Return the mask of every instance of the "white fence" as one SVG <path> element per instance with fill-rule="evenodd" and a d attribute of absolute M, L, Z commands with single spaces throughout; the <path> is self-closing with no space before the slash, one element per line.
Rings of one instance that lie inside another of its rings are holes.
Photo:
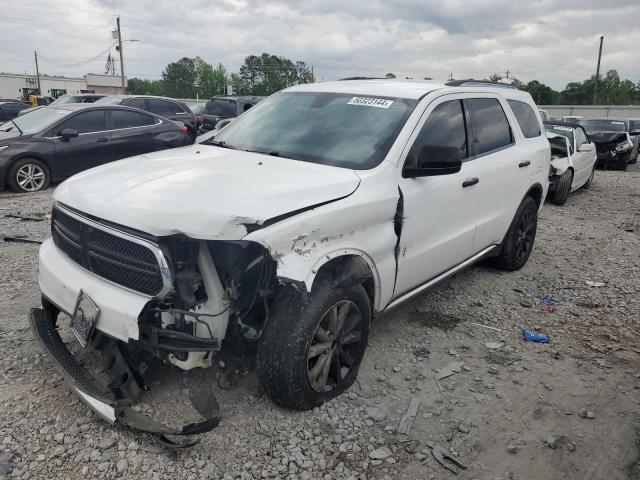
<path fill-rule="evenodd" d="M 634 106 L 613 105 L 609 106 L 601 105 L 546 105 L 548 106 L 538 105 L 539 108 L 547 111 L 551 117 L 573 116 L 574 115 L 590 118 L 597 117 L 632 118 L 640 118 L 640 105 Z"/>

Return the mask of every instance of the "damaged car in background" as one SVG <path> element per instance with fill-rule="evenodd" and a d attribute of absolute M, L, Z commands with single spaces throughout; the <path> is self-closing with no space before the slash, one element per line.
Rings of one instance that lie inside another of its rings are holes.
<path fill-rule="evenodd" d="M 361 80 L 299 85 L 273 95 L 243 114 L 214 137 L 192 146 L 151 154 L 86 171 L 66 181 L 55 191 L 50 238 L 41 246 L 38 273 L 43 305 L 30 311 L 31 326 L 56 367 L 83 399 L 105 419 L 151 433 L 172 446 L 167 436 L 204 432 L 218 425 L 214 415 L 181 427 L 166 426 L 130 407 L 148 386 L 134 358 L 157 359 L 184 371 L 214 366 L 220 352 L 254 350 L 257 374 L 265 391 L 276 403 L 291 409 L 311 409 L 339 395 L 354 383 L 366 348 L 371 319 L 478 261 L 489 258 L 497 267 L 514 271 L 526 264 L 535 242 L 537 216 L 547 192 L 551 150 L 530 94 L 510 87 L 471 81 L 442 84 L 388 80 Z M 70 352 L 57 330 L 60 312 L 70 317 L 70 327 L 81 346 L 103 352 L 113 381 L 108 387 L 100 384 Z"/>
<path fill-rule="evenodd" d="M 575 124 L 560 122 L 544 122 L 545 127 L 551 148 L 551 165 L 549 175 L 549 189 L 548 197 L 553 204 L 562 205 L 566 202 L 570 193 L 582 187 L 589 189 L 593 183 L 596 161 L 596 151 L 595 146 L 590 140 L 582 127 Z"/>
<path fill-rule="evenodd" d="M 638 151 L 638 143 L 632 139 L 628 132 L 629 128 L 628 120 L 608 118 L 591 118 L 580 121 L 580 124 L 586 131 L 589 137 L 596 145 L 598 166 L 606 169 L 610 167 L 616 167 L 620 170 L 626 170 L 628 165 L 637 161 Z"/>

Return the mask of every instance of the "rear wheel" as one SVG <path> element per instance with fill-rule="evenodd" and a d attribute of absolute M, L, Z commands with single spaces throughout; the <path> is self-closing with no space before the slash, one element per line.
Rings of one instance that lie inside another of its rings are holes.
<path fill-rule="evenodd" d="M 297 295 L 285 292 L 274 304 L 267 328 L 258 347 L 257 368 L 259 379 L 268 395 L 277 403 L 288 408 L 304 410 L 314 408 L 342 393 L 352 385 L 356 378 L 367 344 L 371 314 L 370 302 L 365 289 L 360 285 L 349 287 L 334 286 L 331 281 L 324 281 L 312 291 L 309 301 L 304 303 Z"/>
<path fill-rule="evenodd" d="M 561 176 L 557 183 L 556 187 L 551 197 L 551 202 L 556 205 L 563 205 L 567 200 L 571 189 L 573 178 L 573 171 L 569 169 L 564 172 Z"/>
<path fill-rule="evenodd" d="M 492 260 L 495 266 L 504 270 L 513 271 L 518 270 L 525 265 L 532 251 L 535 239 L 537 226 L 538 203 L 531 197 L 527 195 L 520 205 L 517 211 L 500 248 L 500 253 Z"/>
<path fill-rule="evenodd" d="M 50 172 L 46 165 L 40 160 L 29 158 L 24 158 L 15 162 L 10 168 L 7 182 L 10 188 L 17 192 L 34 192 L 48 188 L 50 180 Z"/>

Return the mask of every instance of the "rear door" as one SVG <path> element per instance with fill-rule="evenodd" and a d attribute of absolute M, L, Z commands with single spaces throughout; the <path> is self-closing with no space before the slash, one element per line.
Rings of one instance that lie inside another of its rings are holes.
<path fill-rule="evenodd" d="M 111 139 L 111 134 L 108 130 L 106 109 L 92 109 L 85 111 L 81 111 L 71 116 L 56 126 L 53 131 L 53 137 L 56 161 L 60 168 L 60 177 L 66 177 L 109 161 L 110 153 L 109 143 Z M 76 137 L 64 140 L 59 136 L 64 129 L 74 129 L 80 134 Z"/>
<path fill-rule="evenodd" d="M 154 116 L 140 112 L 124 109 L 113 108 L 109 111 L 111 122 L 112 133 L 110 147 L 112 160 L 124 158 L 157 150 L 163 148 L 157 137 L 159 129 L 158 128 L 162 121 Z"/>
<path fill-rule="evenodd" d="M 489 246 L 501 243 L 517 209 L 528 188 L 535 163 L 535 153 L 540 144 L 524 142 L 521 134 L 505 101 L 496 94 L 473 94 L 464 99 L 464 108 L 469 112 L 472 133 L 470 145 L 473 154 L 468 163 L 467 176 L 477 182 L 472 188 L 474 195 L 470 198 L 477 225 L 477 230 L 473 241 L 474 249 L 480 251 Z M 520 148 L 516 148 L 516 141 L 523 144 Z M 507 112 L 511 115 L 513 125 L 509 120 Z"/>

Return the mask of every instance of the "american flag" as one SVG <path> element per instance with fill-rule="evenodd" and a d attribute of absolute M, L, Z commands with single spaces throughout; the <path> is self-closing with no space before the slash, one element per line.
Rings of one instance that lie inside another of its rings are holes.
<path fill-rule="evenodd" d="M 113 63 L 111 55 L 109 53 L 105 67 L 106 72 L 104 73 L 108 74 L 112 68 L 113 67 Z"/>

